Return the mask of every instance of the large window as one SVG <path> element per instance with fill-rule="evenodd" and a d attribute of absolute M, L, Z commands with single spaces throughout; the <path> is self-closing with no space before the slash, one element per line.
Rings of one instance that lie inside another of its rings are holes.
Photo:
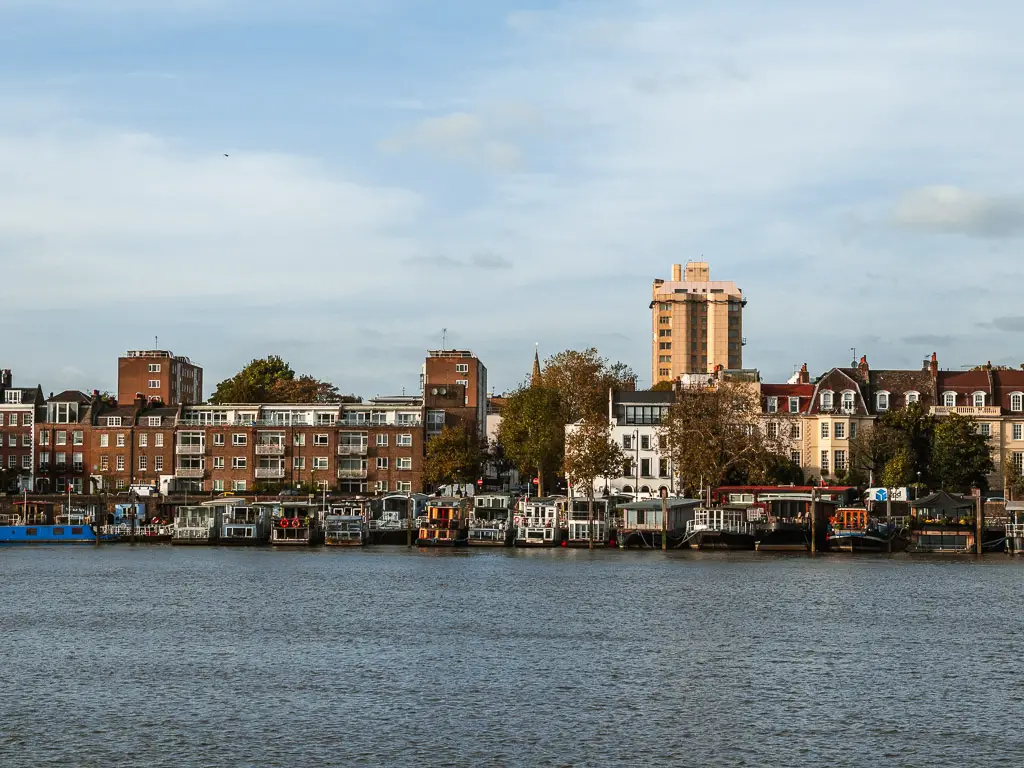
<path fill-rule="evenodd" d="M 667 415 L 669 410 L 669 406 L 636 406 L 628 405 L 623 408 L 624 424 L 629 425 L 655 425 L 660 424 Z"/>
<path fill-rule="evenodd" d="M 1010 410 L 1014 412 L 1021 412 L 1024 408 L 1024 393 L 1016 392 L 1010 394 Z"/>
<path fill-rule="evenodd" d="M 944 392 L 942 396 L 943 400 L 943 407 L 956 407 L 956 400 L 957 396 L 955 392 Z"/>
<path fill-rule="evenodd" d="M 984 407 L 985 403 L 985 392 L 975 392 L 973 395 L 973 403 L 974 407 Z"/>
<path fill-rule="evenodd" d="M 833 392 L 827 390 L 820 393 L 820 407 L 824 410 L 830 410 L 833 406 Z"/>
<path fill-rule="evenodd" d="M 885 391 L 881 391 L 876 394 L 876 407 L 878 411 L 887 411 L 889 408 L 889 392 Z"/>
<path fill-rule="evenodd" d="M 768 397 L 766 404 L 766 409 L 768 413 L 773 414 L 778 411 L 778 397 Z"/>

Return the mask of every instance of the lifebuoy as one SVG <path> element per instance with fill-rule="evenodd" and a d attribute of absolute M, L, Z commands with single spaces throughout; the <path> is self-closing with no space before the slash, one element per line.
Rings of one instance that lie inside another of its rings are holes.
<path fill-rule="evenodd" d="M 291 522 L 292 527 L 297 528 L 301 526 L 301 523 L 298 517 L 296 517 L 292 519 L 292 524 Z"/>
<path fill-rule="evenodd" d="M 289 523 L 289 522 L 288 518 L 281 518 L 279 521 L 279 525 L 283 528 L 284 528 L 288 527 Z"/>

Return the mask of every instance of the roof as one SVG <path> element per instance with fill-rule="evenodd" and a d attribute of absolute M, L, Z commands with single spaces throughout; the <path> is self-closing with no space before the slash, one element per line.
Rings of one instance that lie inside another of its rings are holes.
<path fill-rule="evenodd" d="M 761 383 L 761 393 L 765 396 L 780 396 L 811 397 L 814 391 L 814 386 L 810 384 L 771 384 Z"/>
<path fill-rule="evenodd" d="M 51 395 L 46 402 L 76 402 L 82 404 L 86 404 L 90 402 L 90 398 L 83 392 L 76 390 L 66 390 L 56 395 Z"/>
<path fill-rule="evenodd" d="M 938 491 L 925 497 L 910 503 L 910 506 L 915 509 L 927 509 L 943 511 L 952 511 L 962 509 L 969 509 L 975 507 L 976 500 L 972 497 L 955 496 L 944 491 Z"/>
<path fill-rule="evenodd" d="M 635 501 L 622 504 L 616 505 L 616 509 L 621 510 L 661 510 L 661 499 L 649 499 L 647 500 Z M 665 500 L 669 509 L 674 509 L 690 507 L 695 507 L 703 503 L 699 500 L 680 497 L 671 497 Z"/>
<path fill-rule="evenodd" d="M 614 390 L 612 397 L 612 401 L 614 405 L 623 404 L 666 404 L 671 405 L 675 400 L 675 393 L 672 391 L 654 390 L 641 390 L 637 391 L 619 390 Z"/>

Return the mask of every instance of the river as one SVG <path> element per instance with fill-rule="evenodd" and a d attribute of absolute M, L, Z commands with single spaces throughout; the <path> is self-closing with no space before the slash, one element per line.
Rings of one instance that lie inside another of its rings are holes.
<path fill-rule="evenodd" d="M 0 660 L 4 663 L 0 704 L 0 766 L 299 766 L 303 765 L 528 766 L 688 765 L 697 766 L 1016 766 L 1024 756 L 1024 696 L 1022 654 L 1024 560 L 995 554 L 981 558 L 786 556 L 739 553 L 576 551 L 407 551 L 404 547 L 299 551 L 118 545 L 0 549 Z"/>

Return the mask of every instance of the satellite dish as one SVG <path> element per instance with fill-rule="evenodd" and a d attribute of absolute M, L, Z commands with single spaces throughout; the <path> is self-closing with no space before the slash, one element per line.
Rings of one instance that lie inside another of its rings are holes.
<path fill-rule="evenodd" d="M 442 395 L 446 395 L 447 393 L 447 392 L 446 388 L 441 388 L 440 390 L 440 394 Z"/>
<path fill-rule="evenodd" d="M 432 394 L 434 395 L 438 395 L 438 390 L 437 388 L 433 388 L 432 390 Z"/>

